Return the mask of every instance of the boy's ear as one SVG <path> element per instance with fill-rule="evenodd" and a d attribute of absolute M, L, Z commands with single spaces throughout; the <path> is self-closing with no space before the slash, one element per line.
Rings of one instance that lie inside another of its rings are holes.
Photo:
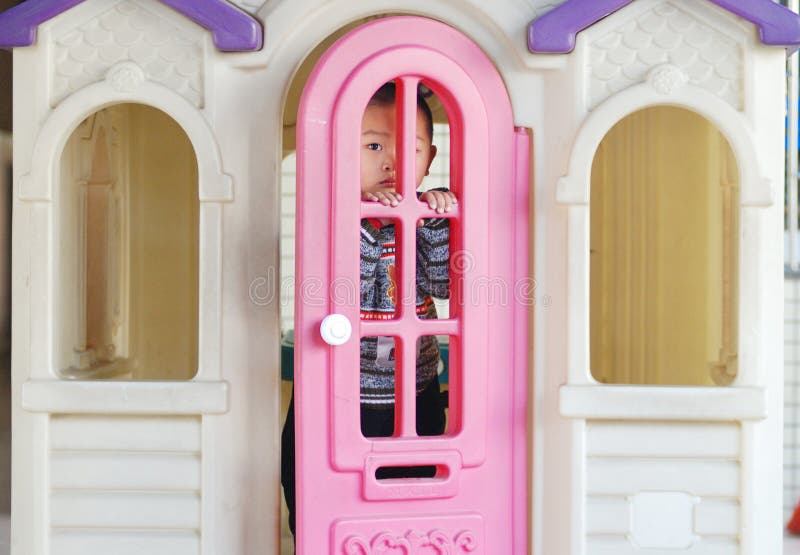
<path fill-rule="evenodd" d="M 434 159 L 437 152 L 437 148 L 435 145 L 431 145 L 430 150 L 430 154 L 429 159 L 426 170 L 425 175 L 429 175 L 430 165 L 431 167 L 432 162 Z"/>

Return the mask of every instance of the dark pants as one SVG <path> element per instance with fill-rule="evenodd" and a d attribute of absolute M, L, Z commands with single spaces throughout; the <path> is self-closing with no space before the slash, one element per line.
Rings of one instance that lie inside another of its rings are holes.
<path fill-rule="evenodd" d="M 445 413 L 446 404 L 440 391 L 437 377 L 416 396 L 416 412 L 417 432 L 418 436 L 432 436 L 444 434 L 446 424 Z M 290 402 L 285 424 L 282 432 L 281 479 L 289 514 L 289 527 L 293 535 L 295 534 L 295 511 L 296 507 L 295 480 L 295 438 L 294 393 Z M 392 435 L 394 426 L 394 406 L 386 409 L 371 409 L 361 406 L 361 430 L 364 437 L 388 437 Z M 376 473 L 377 479 L 417 477 L 434 477 L 436 466 L 421 466 L 417 467 L 383 468 Z"/>

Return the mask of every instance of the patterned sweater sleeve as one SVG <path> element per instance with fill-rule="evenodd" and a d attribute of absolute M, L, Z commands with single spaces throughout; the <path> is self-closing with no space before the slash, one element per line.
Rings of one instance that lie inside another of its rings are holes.
<path fill-rule="evenodd" d="M 417 229 L 417 285 L 423 295 L 428 294 L 434 297 L 444 299 L 449 298 L 450 277 L 449 272 L 449 220 L 445 218 L 426 219 L 425 225 Z"/>
<path fill-rule="evenodd" d="M 378 263 L 380 259 L 382 247 L 378 238 L 378 230 L 370 223 L 366 220 L 362 220 L 361 225 L 360 248 L 360 293 L 363 306 L 366 300 L 368 305 L 370 301 L 363 298 L 366 295 L 374 294 L 375 288 L 376 271 Z"/>

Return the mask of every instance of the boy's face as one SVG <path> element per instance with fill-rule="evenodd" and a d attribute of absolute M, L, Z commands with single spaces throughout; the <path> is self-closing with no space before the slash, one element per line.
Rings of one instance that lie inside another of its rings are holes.
<path fill-rule="evenodd" d="M 362 121 L 361 150 L 361 192 L 396 192 L 396 143 L 397 139 L 396 124 L 396 106 L 392 105 L 370 105 L 366 108 Z M 431 137 L 428 136 L 426 119 L 422 111 L 417 109 L 416 164 L 415 183 L 418 188 L 427 172 L 436 153 L 436 147 L 431 144 Z M 414 193 L 410 191 L 404 191 L 405 196 Z"/>

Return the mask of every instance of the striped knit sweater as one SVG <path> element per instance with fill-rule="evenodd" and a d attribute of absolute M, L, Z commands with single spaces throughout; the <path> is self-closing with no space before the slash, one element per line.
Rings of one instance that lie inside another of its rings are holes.
<path fill-rule="evenodd" d="M 360 248 L 361 300 L 361 320 L 391 319 L 394 315 L 398 289 L 395 282 L 395 224 L 383 225 L 377 220 L 362 220 Z M 416 280 L 417 284 L 416 298 L 417 314 L 422 318 L 437 318 L 436 311 L 431 297 L 449 298 L 449 221 L 445 219 L 428 219 L 424 226 L 417 228 Z M 361 404 L 370 408 L 391 408 L 395 400 L 394 339 L 389 337 L 366 337 L 361 339 L 360 373 Z M 419 339 L 417 345 L 417 361 L 416 388 L 418 393 L 427 386 L 436 375 L 440 356 L 438 343 L 435 336 L 424 336 Z"/>

